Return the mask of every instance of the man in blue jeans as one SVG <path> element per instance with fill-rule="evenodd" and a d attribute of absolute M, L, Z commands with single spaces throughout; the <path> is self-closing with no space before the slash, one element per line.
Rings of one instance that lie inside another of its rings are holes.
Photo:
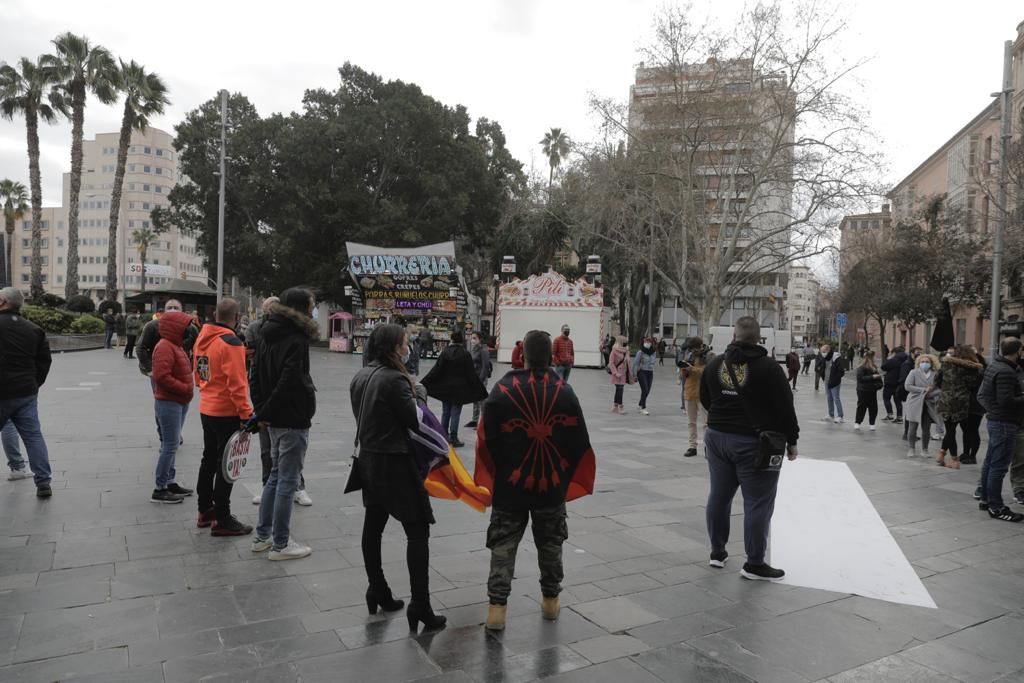
<path fill-rule="evenodd" d="M 1020 366 L 1022 343 L 1019 338 L 1009 337 L 1002 340 L 1000 347 L 1000 355 L 987 368 L 977 396 L 978 400 L 986 410 L 989 439 L 988 448 L 975 498 L 980 500 L 979 508 L 986 511 L 994 519 L 1018 523 L 1024 520 L 1024 515 L 1014 512 L 1003 503 L 1002 494 L 1003 481 L 1012 461 L 1018 433 L 1024 418 L 1024 391 L 1021 386 L 1021 370 Z"/>
<path fill-rule="evenodd" d="M 741 571 L 742 578 L 754 580 L 776 580 L 784 577 L 785 571 L 770 566 L 766 561 L 768 538 L 781 466 L 765 469 L 758 468 L 759 431 L 778 431 L 785 435 L 789 460 L 796 459 L 799 428 L 788 382 L 780 366 L 759 343 L 761 336 L 759 323 L 754 317 L 744 316 L 736 321 L 733 343 L 708 363 L 701 377 L 700 400 L 708 414 L 705 432 L 705 445 L 710 477 L 710 490 L 706 508 L 706 517 L 711 549 L 709 566 L 723 569 L 727 559 L 726 545 L 729 538 L 732 501 L 738 488 L 742 493 L 744 504 L 744 540 L 747 560 Z"/>
<path fill-rule="evenodd" d="M 22 293 L 15 287 L 0 288 L 0 430 L 11 421 L 25 444 L 37 491 L 37 498 L 48 498 L 52 496 L 51 473 L 46 444 L 42 436 L 38 413 L 38 392 L 48 376 L 51 363 L 51 355 L 45 332 L 19 314 L 24 300 Z"/>
<path fill-rule="evenodd" d="M 26 470 L 26 462 L 20 451 L 19 444 L 19 436 L 16 428 L 13 422 L 9 420 L 0 431 L 0 441 L 2 441 L 2 447 L 10 469 L 8 480 L 13 481 L 29 478 L 33 475 Z"/>
<path fill-rule="evenodd" d="M 317 323 L 311 317 L 315 301 L 311 291 L 301 288 L 291 288 L 281 294 L 280 301 L 269 306 L 266 320 L 263 324 L 254 359 L 251 387 L 255 415 L 250 421 L 250 428 L 270 429 L 272 470 L 264 486 L 259 511 L 259 522 L 251 548 L 252 552 L 270 551 L 269 560 L 289 560 L 302 558 L 311 554 L 312 549 L 290 537 L 290 522 L 293 498 L 301 480 L 311 424 L 316 409 L 315 388 L 310 374 L 309 345 L 318 335 Z"/>

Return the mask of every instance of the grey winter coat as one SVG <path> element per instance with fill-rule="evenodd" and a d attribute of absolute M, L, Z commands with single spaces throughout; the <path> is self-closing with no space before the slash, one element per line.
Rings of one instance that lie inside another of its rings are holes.
<path fill-rule="evenodd" d="M 942 420 L 938 413 L 937 406 L 939 395 L 939 391 L 933 391 L 926 400 L 925 394 L 934 381 L 936 374 L 936 370 L 930 370 L 927 374 L 921 368 L 915 368 L 909 374 L 904 385 L 908 395 L 904 408 L 904 419 L 910 422 L 921 423 L 923 411 L 927 409 L 933 423 L 942 424 Z"/>

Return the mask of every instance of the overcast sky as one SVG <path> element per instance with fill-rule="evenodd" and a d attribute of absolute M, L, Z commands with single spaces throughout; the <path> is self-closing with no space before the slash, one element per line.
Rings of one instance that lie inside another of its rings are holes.
<path fill-rule="evenodd" d="M 418 83 L 425 92 L 447 104 L 464 104 L 474 118 L 484 116 L 501 122 L 513 153 L 527 166 L 547 170 L 537 143 L 548 128 L 559 125 L 577 140 L 593 136 L 594 120 L 588 110 L 589 93 L 626 100 L 641 46 L 648 41 L 653 17 L 663 0 L 584 0 L 578 1 L 490 0 L 338 2 L 280 1 L 143 3 L 54 0 L 0 0 L 0 60 L 10 61 L 51 51 L 50 39 L 66 29 L 83 34 L 125 59 L 134 59 L 162 75 L 169 84 L 173 106 L 154 125 L 170 132 L 185 113 L 223 88 L 248 95 L 262 114 L 299 109 L 304 88 L 337 88 L 337 67 L 347 60 L 383 76 Z M 859 73 L 862 96 L 888 152 L 887 180 L 900 180 L 979 112 L 1000 85 L 1003 41 L 1015 37 L 1017 24 L 1024 20 L 1024 4 L 1017 0 L 984 0 L 968 5 L 962 1 L 848 0 L 841 4 L 851 26 L 843 46 L 844 59 L 873 58 Z M 70 170 L 70 126 L 65 123 L 42 130 L 42 173 L 45 205 L 60 203 L 62 173 Z M 28 183 L 23 120 L 0 121 L 0 175 Z M 86 137 L 119 129 L 119 108 L 90 103 L 86 112 Z M 731 0 L 696 0 L 695 6 L 729 17 L 741 3 Z"/>

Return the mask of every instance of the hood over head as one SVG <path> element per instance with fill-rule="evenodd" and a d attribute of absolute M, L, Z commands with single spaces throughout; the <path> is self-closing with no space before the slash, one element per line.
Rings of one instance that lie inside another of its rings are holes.
<path fill-rule="evenodd" d="M 159 326 L 159 330 L 161 338 L 166 339 L 178 346 L 183 345 L 184 334 L 188 326 L 192 321 L 192 317 L 182 312 L 174 311 L 166 312 L 160 317 Z"/>
<path fill-rule="evenodd" d="M 728 361 L 735 364 L 744 363 L 763 357 L 767 356 L 768 352 L 763 346 L 740 342 L 732 342 L 726 349 L 725 356 Z"/>
<path fill-rule="evenodd" d="M 272 342 L 283 337 L 294 328 L 313 340 L 317 339 L 319 335 L 319 329 L 316 322 L 308 315 L 275 301 L 268 308 L 268 316 L 260 329 L 263 338 L 268 342 Z"/>

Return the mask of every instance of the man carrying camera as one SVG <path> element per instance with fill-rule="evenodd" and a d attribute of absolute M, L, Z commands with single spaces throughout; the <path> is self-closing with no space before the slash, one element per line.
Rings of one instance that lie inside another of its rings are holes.
<path fill-rule="evenodd" d="M 697 455 L 698 432 L 698 412 L 704 413 L 706 423 L 707 414 L 700 402 L 700 390 L 701 380 L 708 357 L 709 349 L 703 342 L 702 337 L 694 337 L 687 340 L 686 345 L 678 352 L 676 363 L 679 370 L 679 376 L 683 386 L 683 407 L 688 417 L 688 427 L 689 447 L 683 457 L 693 457 Z"/>
<path fill-rule="evenodd" d="M 754 580 L 775 580 L 784 577 L 784 571 L 768 566 L 765 557 L 779 476 L 784 450 L 791 461 L 796 459 L 799 428 L 793 404 L 793 397 L 782 369 L 759 344 L 761 327 L 755 318 L 745 315 L 736 321 L 733 341 L 723 354 L 711 360 L 703 372 L 699 399 L 708 413 L 705 443 L 710 476 L 710 491 L 706 509 L 706 517 L 711 546 L 710 567 L 723 568 L 726 564 L 732 501 L 737 490 L 741 489 L 744 501 L 744 537 L 747 559 L 740 576 Z"/>

